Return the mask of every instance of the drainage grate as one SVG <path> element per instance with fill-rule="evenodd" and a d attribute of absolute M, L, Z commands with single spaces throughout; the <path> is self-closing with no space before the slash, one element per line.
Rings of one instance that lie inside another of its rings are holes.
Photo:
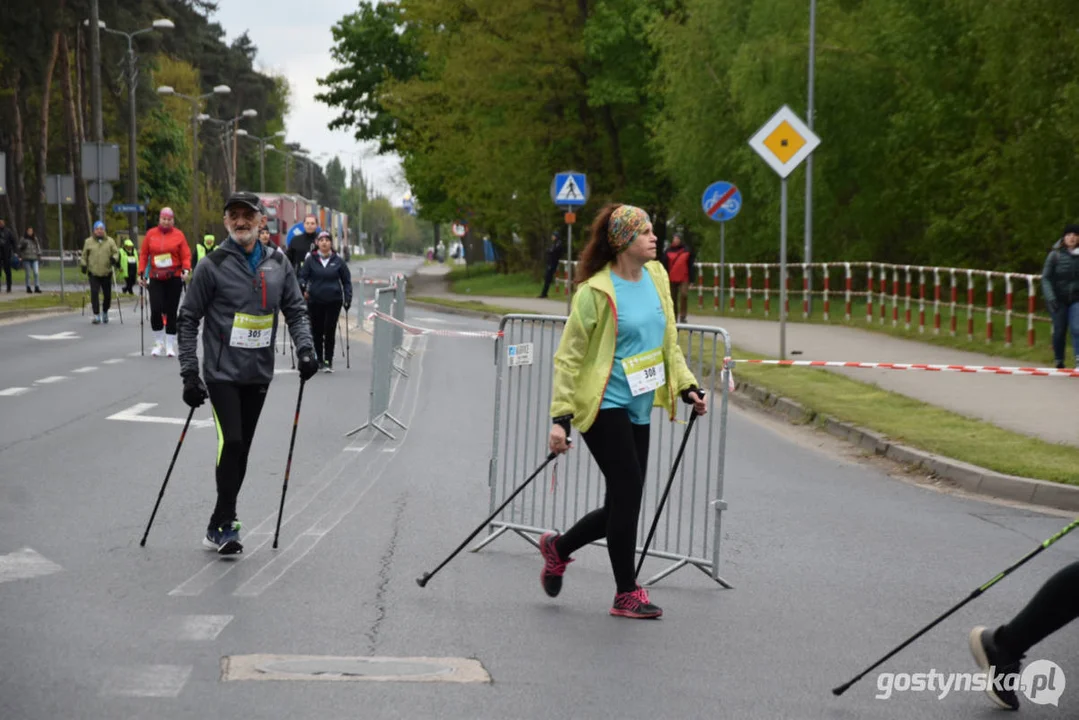
<path fill-rule="evenodd" d="M 412 682 L 490 683 L 492 679 L 478 660 L 463 658 L 393 657 L 352 657 L 255 654 L 228 656 L 222 659 L 222 681 L 267 680 Z"/>

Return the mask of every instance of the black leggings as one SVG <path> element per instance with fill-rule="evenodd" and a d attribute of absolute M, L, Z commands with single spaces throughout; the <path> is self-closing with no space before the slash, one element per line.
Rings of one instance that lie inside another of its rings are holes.
<path fill-rule="evenodd" d="M 89 281 L 91 293 L 91 300 L 93 315 L 99 314 L 99 291 L 103 296 L 103 304 L 100 310 L 107 314 L 111 306 L 112 282 L 111 274 L 104 276 L 97 276 L 89 273 Z"/>
<path fill-rule="evenodd" d="M 1073 562 L 1055 574 L 1044 584 L 1021 612 L 1010 623 L 997 628 L 994 638 L 1003 651 L 1016 661 L 1032 647 L 1079 616 L 1079 562 Z"/>
<path fill-rule="evenodd" d="M 335 348 L 337 322 L 342 305 L 341 300 L 328 303 L 312 302 L 308 303 L 308 310 L 315 347 L 316 356 L 320 364 L 325 363 L 332 364 Z"/>
<path fill-rule="evenodd" d="M 228 383 L 208 383 L 207 385 L 218 433 L 218 451 L 216 469 L 217 501 L 209 526 L 212 530 L 236 519 L 236 501 L 246 473 L 249 452 L 269 385 L 240 385 Z"/>
<path fill-rule="evenodd" d="M 577 549 L 606 537 L 610 561 L 619 594 L 636 589 L 635 560 L 636 535 L 648 459 L 650 426 L 631 424 L 627 410 L 621 409 L 606 409 L 600 411 L 592 427 L 582 435 L 606 480 L 606 492 L 604 506 L 587 514 L 557 540 L 556 548 L 563 559 L 569 558 Z"/>
<path fill-rule="evenodd" d="M 163 280 L 151 279 L 149 283 L 150 305 L 150 319 L 152 330 L 159 331 L 164 327 L 167 335 L 177 335 L 177 314 L 184 283 L 180 277 L 174 277 Z M 166 317 L 166 323 L 161 322 L 163 313 Z"/>

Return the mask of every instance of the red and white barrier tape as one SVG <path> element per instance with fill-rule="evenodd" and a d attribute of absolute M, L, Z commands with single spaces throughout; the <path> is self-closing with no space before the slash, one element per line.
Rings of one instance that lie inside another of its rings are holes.
<path fill-rule="evenodd" d="M 413 335 L 431 335 L 447 337 L 459 337 L 496 339 L 503 336 L 502 331 L 469 331 L 439 330 L 419 327 L 408 324 L 382 312 L 376 310 L 368 315 L 368 319 L 378 317 L 402 328 L 406 332 Z"/>
<path fill-rule="evenodd" d="M 870 369 L 905 370 L 932 372 L 951 372 L 977 374 L 1018 375 L 1045 377 L 1079 377 L 1079 370 L 1067 369 L 1025 367 L 981 366 L 924 364 L 825 361 L 764 360 L 752 359 L 734 359 L 733 362 L 738 363 L 801 367 L 828 367 Z"/>

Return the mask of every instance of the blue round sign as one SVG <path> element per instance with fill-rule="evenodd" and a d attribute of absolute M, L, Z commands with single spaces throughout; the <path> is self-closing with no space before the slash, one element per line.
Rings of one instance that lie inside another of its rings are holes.
<path fill-rule="evenodd" d="M 712 219 L 718 222 L 725 222 L 735 217 L 740 210 L 742 203 L 741 193 L 733 184 L 723 181 L 712 183 L 705 191 L 702 197 L 702 206 L 705 213 Z"/>

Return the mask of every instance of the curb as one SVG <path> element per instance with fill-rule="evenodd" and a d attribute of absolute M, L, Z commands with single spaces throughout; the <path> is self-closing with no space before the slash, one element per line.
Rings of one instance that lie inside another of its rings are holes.
<path fill-rule="evenodd" d="M 0 321 L 26 317 L 31 317 L 39 315 L 56 314 L 76 311 L 75 309 L 61 305 L 51 307 L 8 310 L 0 309 Z"/>
<path fill-rule="evenodd" d="M 503 315 L 498 313 L 445 306 L 439 304 L 429 303 L 408 299 L 407 305 L 421 308 L 430 311 L 434 311 L 446 314 L 459 315 L 478 318 L 488 320 L 500 321 Z"/>
<path fill-rule="evenodd" d="M 760 409 L 783 418 L 794 424 L 814 423 L 833 436 L 892 461 L 910 467 L 926 470 L 934 476 L 948 480 L 970 493 L 1075 512 L 1079 510 L 1079 486 L 1075 486 L 1004 474 L 893 442 L 881 434 L 815 412 L 788 398 L 777 396 L 767 390 L 736 379 L 736 392 L 729 397 L 740 406 Z"/>

